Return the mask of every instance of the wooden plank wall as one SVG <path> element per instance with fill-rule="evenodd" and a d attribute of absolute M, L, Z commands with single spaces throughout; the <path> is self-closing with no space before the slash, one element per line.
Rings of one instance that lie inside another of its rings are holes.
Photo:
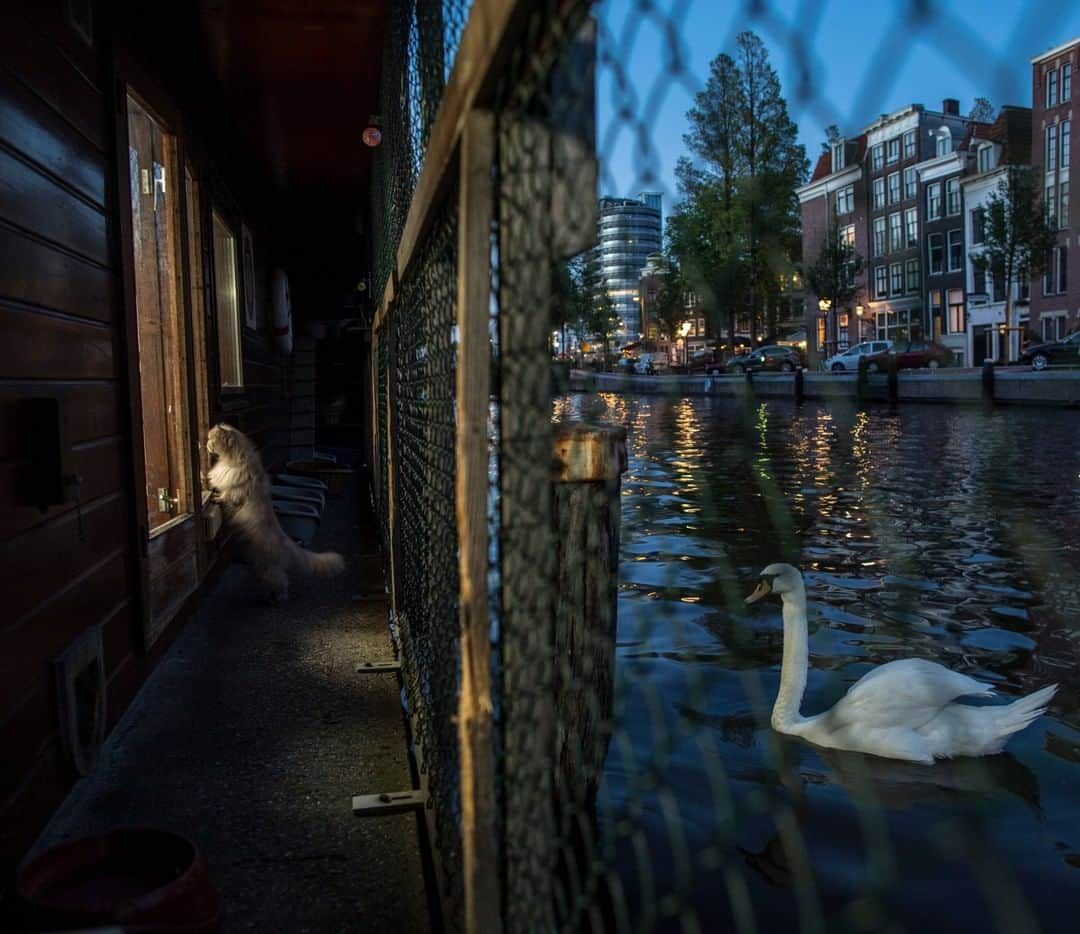
<path fill-rule="evenodd" d="M 0 895 L 12 870 L 75 780 L 60 750 L 52 660 L 89 625 L 103 626 L 111 730 L 183 623 L 191 605 L 184 608 L 150 654 L 142 653 L 135 508 L 129 435 L 126 318 L 119 268 L 119 210 L 127 210 L 126 197 L 117 198 L 113 116 L 113 63 L 105 58 L 106 41 L 91 49 L 62 18 L 63 3 L 13 0 L 0 6 L 0 594 Z M 259 328 L 243 332 L 246 392 L 223 401 L 217 394 L 216 355 L 209 351 L 212 421 L 225 418 L 253 436 L 271 465 L 285 459 L 289 440 L 288 365 L 272 348 L 268 335 L 271 246 L 254 213 L 246 219 L 254 234 Z M 43 511 L 19 501 L 17 479 L 25 459 L 15 407 L 18 400 L 42 395 L 60 398 L 64 411 L 70 468 L 82 476 L 80 509 L 70 502 Z M 230 180 L 213 175 L 213 149 L 233 142 L 202 140 L 197 148 L 209 157 L 202 165 L 204 189 L 228 197 Z"/>

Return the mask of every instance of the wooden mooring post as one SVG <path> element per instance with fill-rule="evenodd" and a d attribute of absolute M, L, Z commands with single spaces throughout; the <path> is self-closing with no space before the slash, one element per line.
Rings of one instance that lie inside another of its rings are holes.
<path fill-rule="evenodd" d="M 553 498 L 557 556 L 555 667 L 558 767 L 556 778 L 557 809 L 564 823 L 591 812 L 608 744 L 613 702 L 617 589 L 619 555 L 621 474 L 627 469 L 626 432 L 622 427 L 567 421 L 556 426 L 554 442 Z"/>

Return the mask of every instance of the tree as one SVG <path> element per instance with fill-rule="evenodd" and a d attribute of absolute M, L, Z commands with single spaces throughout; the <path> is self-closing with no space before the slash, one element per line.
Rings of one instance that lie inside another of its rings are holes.
<path fill-rule="evenodd" d="M 977 97 L 974 101 L 973 106 L 966 119 L 973 121 L 988 123 L 993 122 L 995 117 L 995 109 L 989 99 L 984 97 Z"/>
<path fill-rule="evenodd" d="M 562 330 L 562 345 L 564 352 L 567 345 L 567 329 L 574 329 L 579 339 L 582 337 L 581 322 L 587 315 L 589 301 L 586 277 L 586 261 L 584 255 L 580 255 L 558 265 L 556 269 L 556 277 L 550 324 L 553 331 Z"/>
<path fill-rule="evenodd" d="M 669 340 L 673 340 L 679 336 L 680 327 L 687 317 L 686 310 L 686 297 L 687 289 L 680 268 L 667 257 L 665 263 L 666 268 L 659 286 L 654 306 L 656 317 L 660 331 L 667 336 Z"/>
<path fill-rule="evenodd" d="M 808 171 L 805 149 L 797 141 L 797 126 L 790 120 L 775 70 L 770 66 L 765 45 L 750 31 L 737 36 L 734 56 L 722 53 L 711 62 L 708 80 L 687 115 L 691 130 L 683 137 L 692 157 L 680 160 L 676 170 L 682 201 L 675 214 L 670 244 L 684 268 L 704 300 L 722 300 L 729 332 L 733 337 L 740 311 L 750 318 L 752 330 L 760 330 L 766 320 L 774 326 L 779 301 L 778 274 L 800 251 L 798 202 L 794 192 Z M 706 314 L 714 321 L 719 311 L 706 304 Z"/>
<path fill-rule="evenodd" d="M 830 124 L 825 130 L 826 139 L 821 143 L 823 152 L 830 152 L 832 145 L 840 139 L 840 132 L 837 124 Z"/>
<path fill-rule="evenodd" d="M 856 283 L 857 278 L 864 268 L 864 260 L 855 250 L 854 244 L 840 236 L 839 229 L 835 224 L 830 223 L 813 264 L 805 270 L 805 279 L 811 291 L 821 299 L 829 303 L 829 307 L 837 312 L 840 307 L 855 301 L 859 293 L 859 288 Z"/>
<path fill-rule="evenodd" d="M 1014 319 L 1013 286 L 1041 275 L 1047 268 L 1051 252 L 1057 243 L 1057 224 L 1048 215 L 1041 199 L 1039 185 L 1030 166 L 1011 165 L 987 200 L 983 214 L 983 239 L 980 250 L 971 254 L 970 259 L 976 267 L 988 273 L 1003 286 L 1005 295 L 1005 325 L 1010 336 L 1015 330 Z M 1000 363 L 1008 363 L 1010 354 L 1009 340 L 1002 341 Z"/>
<path fill-rule="evenodd" d="M 582 316 L 580 320 L 581 334 L 598 340 L 602 342 L 605 366 L 608 358 L 611 339 L 616 333 L 621 323 L 613 297 L 605 287 L 591 300 L 586 301 L 582 306 Z"/>

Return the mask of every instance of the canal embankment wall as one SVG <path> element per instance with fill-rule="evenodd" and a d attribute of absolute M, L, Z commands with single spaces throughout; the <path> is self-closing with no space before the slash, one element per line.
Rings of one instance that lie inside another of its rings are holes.
<path fill-rule="evenodd" d="M 993 368 L 953 368 L 934 370 L 912 370 L 889 374 L 827 373 L 805 371 L 790 373 L 765 373 L 730 375 L 637 375 L 573 370 L 560 388 L 575 392 L 611 392 L 627 394 L 702 395 L 731 398 L 837 400 L 860 402 L 917 402 L 963 404 L 1014 404 L 1080 408 L 1080 369 L 1035 371 L 1027 369 L 998 367 Z"/>

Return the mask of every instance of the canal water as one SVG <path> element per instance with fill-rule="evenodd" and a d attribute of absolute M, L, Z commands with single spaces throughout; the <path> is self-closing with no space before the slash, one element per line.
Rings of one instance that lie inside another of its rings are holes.
<path fill-rule="evenodd" d="M 628 429 L 629 468 L 623 484 L 616 718 L 597 809 L 605 858 L 617 869 L 613 910 L 633 929 L 781 931 L 1076 931 L 1080 924 L 1080 412 L 907 406 L 896 410 L 772 403 L 740 407 L 728 399 L 601 396 L 570 396 L 555 403 L 558 417 L 585 417 L 622 424 Z M 774 734 L 767 722 L 778 683 L 782 640 L 779 601 L 742 605 L 760 570 L 773 561 L 789 561 L 805 572 L 809 598 L 811 668 L 802 713 L 823 711 L 870 667 L 898 658 L 925 657 L 995 684 L 1003 701 L 1054 682 L 1062 685 L 1049 714 L 1015 737 L 1001 756 L 920 766 L 825 750 Z"/>

